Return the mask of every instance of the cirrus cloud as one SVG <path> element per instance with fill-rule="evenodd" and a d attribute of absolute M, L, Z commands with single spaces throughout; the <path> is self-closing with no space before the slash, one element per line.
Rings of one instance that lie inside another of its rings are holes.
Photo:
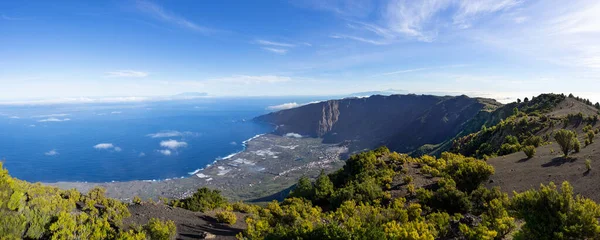
<path fill-rule="evenodd" d="M 68 118 L 63 118 L 63 119 L 51 117 L 51 118 L 44 119 L 40 120 L 37 121 L 40 122 L 62 122 L 69 121 L 72 119 Z"/>
<path fill-rule="evenodd" d="M 149 74 L 146 72 L 131 70 L 120 70 L 116 71 L 106 72 L 106 76 L 109 77 L 123 77 L 140 78 L 148 76 Z"/>

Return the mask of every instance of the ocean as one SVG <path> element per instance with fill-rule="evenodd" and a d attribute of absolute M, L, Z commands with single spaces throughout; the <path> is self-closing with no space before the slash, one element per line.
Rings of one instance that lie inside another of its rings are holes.
<path fill-rule="evenodd" d="M 99 104 L 21 105 L 10 105 L 0 106 L 0 156 L 12 176 L 32 182 L 55 182 L 59 181 L 102 182 L 140 180 L 159 180 L 186 177 L 214 161 L 243 150 L 245 141 L 257 135 L 272 131 L 274 127 L 267 124 L 252 122 L 252 118 L 269 112 L 268 107 L 290 102 L 311 102 L 313 98 L 203 98 L 192 100 Z"/>

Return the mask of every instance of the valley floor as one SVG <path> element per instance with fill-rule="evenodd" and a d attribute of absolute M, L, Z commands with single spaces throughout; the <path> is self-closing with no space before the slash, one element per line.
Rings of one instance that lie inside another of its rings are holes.
<path fill-rule="evenodd" d="M 175 199 L 183 198 L 192 194 L 199 188 L 204 186 L 215 189 L 219 189 L 230 201 L 243 200 L 266 201 L 283 197 L 287 195 L 285 190 L 297 182 L 301 176 L 316 177 L 323 168 L 327 173 L 342 168 L 344 161 L 339 157 L 347 152 L 347 148 L 336 145 L 320 143 L 322 139 L 314 138 L 297 138 L 283 137 L 271 134 L 265 134 L 251 140 L 247 143 L 246 150 L 218 161 L 202 170 L 197 171 L 190 177 L 160 181 L 139 181 L 99 183 L 65 182 L 51 183 L 63 189 L 75 188 L 85 193 L 94 186 L 101 186 L 107 189 L 107 196 L 128 201 L 136 195 L 144 199 L 163 197 Z"/>

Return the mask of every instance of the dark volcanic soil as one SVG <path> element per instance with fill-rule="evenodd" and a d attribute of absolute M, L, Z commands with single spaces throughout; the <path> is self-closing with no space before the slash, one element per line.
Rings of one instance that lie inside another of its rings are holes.
<path fill-rule="evenodd" d="M 594 143 L 586 147 L 582 146 L 581 152 L 572 154 L 569 158 L 562 157 L 562 153 L 559 146 L 555 143 L 537 148 L 537 153 L 533 158 L 528 160 L 523 152 L 520 152 L 487 160 L 487 162 L 495 167 L 495 174 L 491 177 L 487 187 L 499 186 L 504 191 L 512 195 L 513 190 L 519 192 L 525 191 L 529 189 L 539 189 L 540 184 L 547 184 L 553 181 L 558 187 L 564 181 L 568 181 L 573 185 L 575 193 L 592 199 L 597 202 L 600 201 L 600 171 L 600 139 L 597 137 Z M 591 160 L 592 170 L 588 172 L 585 165 L 586 158 Z M 580 133 L 580 142 L 584 143 Z"/>
<path fill-rule="evenodd" d="M 158 218 L 162 220 L 170 220 L 174 221 L 177 227 L 178 234 L 177 239 L 203 239 L 206 233 L 214 235 L 214 239 L 236 239 L 235 235 L 247 227 L 244 221 L 245 214 L 236 213 L 238 220 L 235 225 L 230 225 L 218 223 L 214 217 L 215 212 L 203 213 L 199 213 L 190 211 L 180 208 L 175 208 L 161 204 L 148 203 L 144 203 L 140 205 L 131 205 L 129 209 L 131 213 L 131 217 L 124 220 L 124 226 L 139 225 L 146 225 L 151 218 Z"/>

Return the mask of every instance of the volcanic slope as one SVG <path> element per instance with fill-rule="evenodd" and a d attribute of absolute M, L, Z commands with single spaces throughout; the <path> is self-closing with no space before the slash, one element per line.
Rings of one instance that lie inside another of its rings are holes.
<path fill-rule="evenodd" d="M 514 104 L 513 115 L 501 121 L 494 126 L 485 128 L 478 132 L 457 139 L 453 144 L 451 151 L 469 156 L 473 156 L 485 159 L 495 168 L 495 173 L 486 185 L 490 187 L 499 186 L 503 191 L 511 193 L 513 191 L 521 192 L 533 188 L 538 188 L 540 184 L 557 183 L 568 181 L 573 185 L 575 193 L 583 195 L 596 201 L 600 200 L 600 169 L 600 141 L 597 136 L 600 131 L 599 110 L 590 104 L 572 97 L 565 97 L 561 95 L 552 95 L 560 100 L 546 106 L 545 110 L 538 109 L 529 113 L 515 109 L 524 109 L 527 103 Z M 581 145 L 580 152 L 572 151 L 566 158 L 554 137 L 556 132 L 562 129 L 575 132 Z M 535 155 L 529 159 L 523 151 L 524 146 L 537 145 Z M 585 144 L 589 131 L 594 132 L 593 142 L 588 145 Z M 586 163 L 589 159 L 591 170 L 587 169 Z"/>

